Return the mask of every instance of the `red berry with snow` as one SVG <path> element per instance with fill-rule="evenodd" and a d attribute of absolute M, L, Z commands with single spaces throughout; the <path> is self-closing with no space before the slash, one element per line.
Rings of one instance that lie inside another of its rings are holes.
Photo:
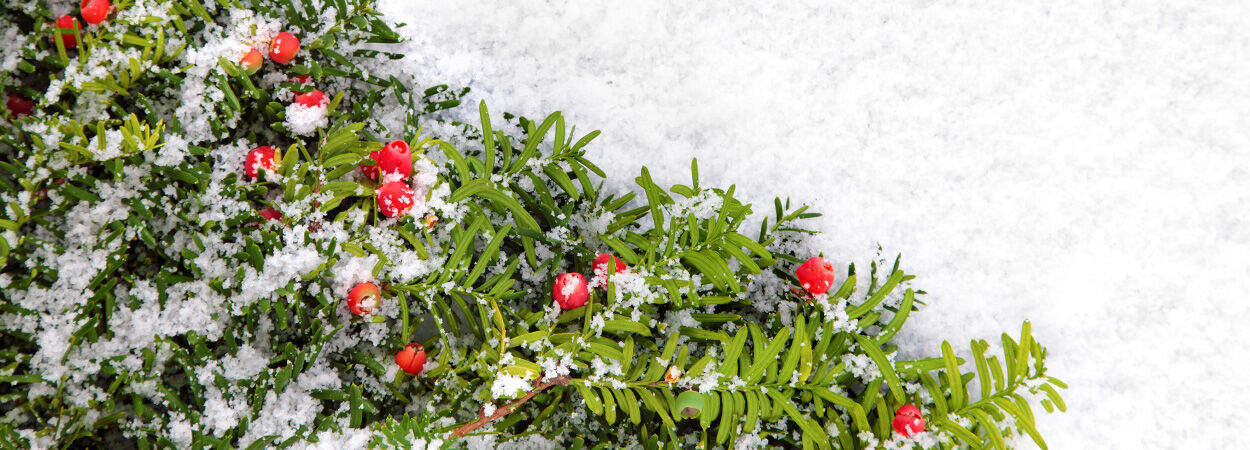
<path fill-rule="evenodd" d="M 565 273 L 558 276 L 553 285 L 552 296 L 555 301 L 562 309 L 567 310 L 575 309 L 585 305 L 589 296 L 585 277 L 579 273 Z"/>
<path fill-rule="evenodd" d="M 926 422 L 923 418 L 917 415 L 916 416 L 899 414 L 895 416 L 892 422 L 893 429 L 899 434 L 905 437 L 909 437 L 925 431 Z"/>
<path fill-rule="evenodd" d="M 90 24 L 97 24 L 103 22 L 107 17 L 112 4 L 109 0 L 83 0 L 80 5 L 80 11 L 81 15 L 86 22 Z"/>
<path fill-rule="evenodd" d="M 296 94 L 294 97 L 294 102 L 307 107 L 315 107 L 324 106 L 328 103 L 326 99 L 326 95 L 321 91 L 314 88 L 311 92 Z"/>
<path fill-rule="evenodd" d="M 279 211 L 273 208 L 264 208 L 260 210 L 259 209 L 258 214 L 263 217 L 267 220 L 274 221 L 280 221 L 283 216 Z"/>
<path fill-rule="evenodd" d="M 595 276 L 605 275 L 606 276 L 626 271 L 627 267 L 620 259 L 610 254 L 604 253 L 597 256 L 592 265 Z M 611 260 L 614 264 L 610 263 Z"/>
<path fill-rule="evenodd" d="M 347 306 L 352 313 L 361 316 L 373 313 L 379 305 L 381 299 L 381 295 L 380 291 L 376 285 L 370 282 L 362 282 L 353 287 L 349 293 L 347 299 Z"/>
<path fill-rule="evenodd" d="M 407 179 L 411 174 L 413 165 L 412 160 L 413 158 L 408 145 L 404 140 L 395 140 L 385 145 L 377 156 L 378 157 L 376 167 L 382 178 L 385 179 L 385 175 L 398 173 L 403 179 Z"/>
<path fill-rule="evenodd" d="M 240 60 L 240 65 L 248 75 L 256 73 L 260 68 L 263 63 L 263 55 L 256 49 L 251 47 Z"/>
<path fill-rule="evenodd" d="M 376 201 L 380 211 L 388 218 L 394 218 L 402 215 L 412 208 L 415 203 L 415 193 L 408 185 L 403 182 L 396 181 L 383 184 L 376 190 Z"/>
<path fill-rule="evenodd" d="M 31 114 L 33 111 L 36 104 L 33 100 L 27 98 L 16 93 L 8 93 L 5 104 L 5 106 L 9 113 L 13 115 L 13 117 L 19 117 Z"/>
<path fill-rule="evenodd" d="M 273 170 L 275 163 L 275 159 L 276 151 L 273 147 L 267 146 L 260 146 L 252 150 L 248 153 L 244 168 L 246 174 L 249 179 L 256 179 L 259 169 Z"/>
<path fill-rule="evenodd" d="M 426 354 L 424 349 L 420 344 L 414 343 L 410 343 L 403 349 L 397 352 L 395 359 L 396 363 L 401 369 L 410 374 L 415 375 L 419 374 L 422 370 L 426 361 Z"/>
<path fill-rule="evenodd" d="M 796 274 L 799 281 L 804 290 L 815 295 L 823 294 L 829 290 L 835 279 L 835 275 L 832 264 L 823 257 L 812 257 L 798 268 Z"/>
<path fill-rule="evenodd" d="M 66 49 L 71 49 L 76 48 L 77 42 L 74 31 L 81 30 L 81 26 L 73 16 L 67 15 L 61 15 L 56 21 L 56 32 L 61 34 L 59 34 Z M 53 38 L 55 41 L 55 34 Z"/>
<path fill-rule="evenodd" d="M 283 64 L 288 63 L 294 59 L 300 49 L 300 43 L 299 39 L 289 32 L 280 32 L 271 42 L 269 55 L 272 60 L 278 63 Z"/>
<path fill-rule="evenodd" d="M 299 76 L 288 77 L 288 81 L 296 83 L 304 84 L 308 84 L 312 78 L 308 75 L 297 75 Z"/>

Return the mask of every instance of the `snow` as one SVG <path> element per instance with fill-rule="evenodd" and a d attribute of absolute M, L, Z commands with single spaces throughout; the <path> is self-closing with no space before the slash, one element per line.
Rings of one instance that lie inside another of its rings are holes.
<path fill-rule="evenodd" d="M 293 134 L 304 136 L 308 136 L 312 135 L 319 129 L 324 127 L 328 124 L 327 107 L 325 104 L 310 107 L 295 103 L 291 103 L 286 107 L 284 123 Z"/>
<path fill-rule="evenodd" d="M 531 390 L 531 385 L 529 381 L 521 377 L 501 372 L 498 372 L 495 379 L 492 384 L 491 389 L 492 398 L 516 398 Z"/>
<path fill-rule="evenodd" d="M 1250 316 L 1250 185 L 1250 133 L 1250 32 L 1250 5 L 1237 1 L 1140 1 L 1128 5 L 1069 1 L 896 3 L 795 1 L 768 8 L 740 0 L 675 6 L 660 1 L 550 6 L 534 0 L 460 3 L 383 0 L 379 10 L 410 25 L 400 31 L 412 40 L 406 61 L 420 80 L 473 87 L 469 105 L 485 98 L 492 109 L 539 117 L 558 109 L 581 132 L 604 131 L 590 146 L 590 158 L 613 177 L 604 189 L 620 192 L 645 163 L 660 186 L 689 182 L 689 159 L 699 157 L 701 184 L 737 188 L 738 195 L 766 213 L 774 195 L 788 196 L 826 215 L 806 224 L 825 233 L 808 244 L 839 266 L 884 258 L 903 252 L 903 269 L 914 275 L 928 305 L 899 336 L 904 358 L 937 355 L 942 338 L 964 348 L 968 340 L 1018 332 L 1021 321 L 1031 319 L 1034 334 L 1049 350 L 1050 373 L 1068 382 L 1067 414 L 1038 414 L 1038 426 L 1052 448 L 1230 448 L 1237 442 L 1250 397 L 1229 361 L 1250 360 L 1250 333 L 1237 322 Z M 466 107 L 464 120 L 476 121 L 476 109 Z"/>

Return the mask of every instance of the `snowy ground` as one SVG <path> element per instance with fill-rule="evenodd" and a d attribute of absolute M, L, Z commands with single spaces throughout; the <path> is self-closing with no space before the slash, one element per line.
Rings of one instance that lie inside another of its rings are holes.
<path fill-rule="evenodd" d="M 1250 101 L 1250 5 L 1233 1 L 1140 1 L 1127 7 L 1105 2 L 872 2 L 791 1 L 778 8 L 731 0 L 676 7 L 662 1 L 622 2 L 609 6 L 584 3 L 502 0 L 474 2 L 383 0 L 382 10 L 411 25 L 403 31 L 413 42 L 409 64 L 431 81 L 468 85 L 495 110 L 538 116 L 560 109 L 580 130 L 602 129 L 592 154 L 621 186 L 645 163 L 662 186 L 687 180 L 689 158 L 698 157 L 705 182 L 737 185 L 741 196 L 766 206 L 774 195 L 788 195 L 827 214 L 812 225 L 823 231 L 820 247 L 836 261 L 868 261 L 879 242 L 888 256 L 900 251 L 930 304 L 903 335 L 911 356 L 935 353 L 943 337 L 958 343 L 1013 332 L 1026 317 L 1049 352 L 1052 373 L 1068 382 L 1068 414 L 1041 417 L 1039 426 L 1053 448 L 1230 448 L 1246 445 L 1248 385 L 1240 368 L 1250 359 L 1250 333 L 1237 322 L 1250 319 Z"/>

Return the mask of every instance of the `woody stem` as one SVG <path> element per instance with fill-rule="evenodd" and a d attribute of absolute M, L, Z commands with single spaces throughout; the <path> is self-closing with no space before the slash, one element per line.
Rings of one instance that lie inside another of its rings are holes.
<path fill-rule="evenodd" d="M 502 407 L 497 409 L 491 415 L 484 415 L 477 420 L 466 424 L 458 428 L 451 433 L 453 437 L 458 438 L 462 437 L 474 430 L 481 427 L 494 420 L 504 416 L 512 412 L 519 406 L 532 398 L 545 389 L 555 385 L 567 386 L 570 379 L 568 375 L 557 377 L 550 381 L 537 386 L 523 397 L 513 401 Z"/>

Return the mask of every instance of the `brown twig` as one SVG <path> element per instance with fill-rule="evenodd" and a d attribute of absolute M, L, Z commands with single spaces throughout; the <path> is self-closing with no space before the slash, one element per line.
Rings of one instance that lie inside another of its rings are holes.
<path fill-rule="evenodd" d="M 545 389 L 555 385 L 567 386 L 570 380 L 568 375 L 557 377 L 550 381 L 545 383 L 539 384 L 532 390 L 520 399 L 515 400 L 504 406 L 495 410 L 495 412 L 489 415 L 484 415 L 474 422 L 468 423 L 458 428 L 451 433 L 453 437 L 458 438 L 462 437 L 474 430 L 481 427 L 494 420 L 504 416 L 514 411 L 518 406 L 532 398 Z"/>

